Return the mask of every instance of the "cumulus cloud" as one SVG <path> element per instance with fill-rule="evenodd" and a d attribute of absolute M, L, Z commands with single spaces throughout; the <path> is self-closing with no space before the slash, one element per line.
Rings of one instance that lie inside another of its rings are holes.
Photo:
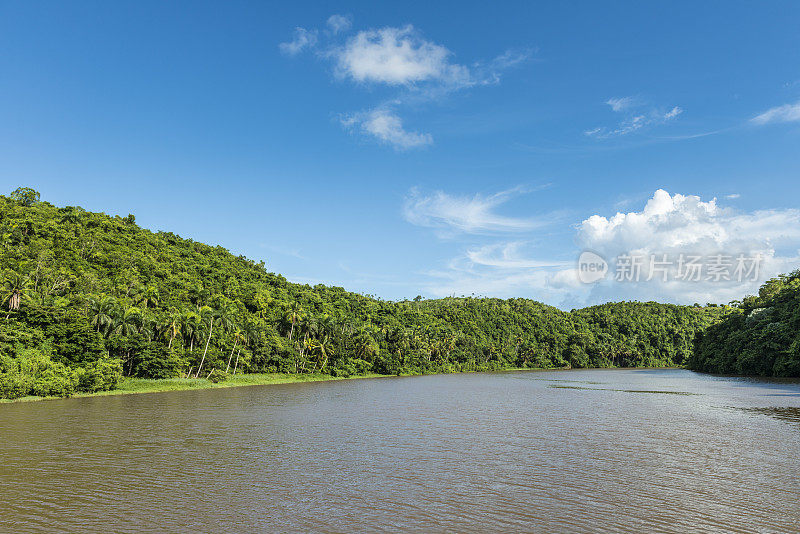
<path fill-rule="evenodd" d="M 496 209 L 521 192 L 521 188 L 515 188 L 490 195 L 456 196 L 439 191 L 425 196 L 416 189 L 412 189 L 406 200 L 403 211 L 405 219 L 415 225 L 443 229 L 452 232 L 479 233 L 506 232 L 515 232 L 528 230 L 541 226 L 542 222 L 534 219 L 510 217 L 496 213 Z"/>
<path fill-rule="evenodd" d="M 337 71 L 341 76 L 350 78 L 358 82 L 372 82 L 393 85 L 408 85 L 420 82 L 433 80 L 452 85 L 466 86 L 472 84 L 469 71 L 466 67 L 450 62 L 451 52 L 444 47 L 422 38 L 411 24 L 401 28 L 388 27 L 376 30 L 361 31 L 353 37 L 335 54 L 338 62 Z"/>
<path fill-rule="evenodd" d="M 434 140 L 430 134 L 407 131 L 403 126 L 402 119 L 388 109 L 376 109 L 365 113 L 352 114 L 343 118 L 341 122 L 345 127 L 358 130 L 365 134 L 373 137 L 384 143 L 388 144 L 399 150 L 405 150 L 432 144 Z"/>
<path fill-rule="evenodd" d="M 800 102 L 793 104 L 787 104 L 780 106 L 774 107 L 752 118 L 751 122 L 757 125 L 763 125 L 771 123 L 792 122 L 796 122 L 800 121 Z"/>
<path fill-rule="evenodd" d="M 280 50 L 285 54 L 292 56 L 296 55 L 308 48 L 313 48 L 316 44 L 318 39 L 317 30 L 308 30 L 301 27 L 296 27 L 292 41 L 280 43 L 279 46 Z"/>
<path fill-rule="evenodd" d="M 345 32 L 349 30 L 352 25 L 352 21 L 350 17 L 337 14 L 334 14 L 329 17 L 326 23 L 329 31 L 335 35 L 339 33 Z"/>
<path fill-rule="evenodd" d="M 625 298 L 666 300 L 685 304 L 695 302 L 728 302 L 756 289 L 767 278 L 795 267 L 800 243 L 800 209 L 766 210 L 742 213 L 718 205 L 716 199 L 705 201 L 696 196 L 673 194 L 658 189 L 641 211 L 617 214 L 611 217 L 592 215 L 578 226 L 577 243 L 582 249 L 594 251 L 612 264 L 622 257 L 633 256 L 641 258 L 641 276 L 636 280 L 608 280 L 593 288 L 593 298 L 598 301 Z M 716 277 L 710 269 L 708 264 L 724 261 L 728 275 L 733 274 L 739 257 L 746 258 L 748 269 L 754 265 L 750 258 L 759 258 L 757 269 L 742 281 L 733 276 Z M 680 278 L 680 257 L 687 261 L 692 257 L 700 257 L 699 263 L 703 266 L 698 277 Z"/>

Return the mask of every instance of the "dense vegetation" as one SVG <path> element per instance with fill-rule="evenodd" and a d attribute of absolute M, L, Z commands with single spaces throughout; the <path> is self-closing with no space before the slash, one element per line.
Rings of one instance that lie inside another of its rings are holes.
<path fill-rule="evenodd" d="M 443 372 L 534 367 L 666 366 L 683 364 L 691 353 L 694 334 L 712 323 L 722 308 L 686 307 L 653 303 L 616 303 L 567 312 L 527 299 L 453 298 L 391 302 L 349 292 L 337 287 L 298 285 L 266 270 L 264 264 L 166 232 L 153 233 L 136 226 L 134 216 L 114 217 L 73 207 L 58 208 L 40 200 L 37 192 L 23 188 L 0 198 L 0 260 L 3 313 L 0 317 L 0 397 L 67 394 L 113 388 L 121 375 L 155 378 L 194 376 L 223 380 L 230 373 L 253 372 L 323 373 L 341 377 L 372 372 L 389 374 Z"/>
<path fill-rule="evenodd" d="M 687 363 L 690 368 L 701 371 L 717 373 L 783 377 L 800 375 L 800 270 L 770 280 L 760 288 L 759 295 L 746 297 L 718 323 L 712 326 L 696 337 L 696 350 Z"/>

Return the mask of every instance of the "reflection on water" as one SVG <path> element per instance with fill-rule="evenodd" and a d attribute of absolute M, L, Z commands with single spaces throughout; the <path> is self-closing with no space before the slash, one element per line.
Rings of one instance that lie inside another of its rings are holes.
<path fill-rule="evenodd" d="M 0 532 L 242 532 L 455 531 L 782 532 L 800 532 L 800 430 L 800 384 L 707 376 L 680 370 L 590 370 L 446 375 L 175 392 L 0 405 Z"/>
<path fill-rule="evenodd" d="M 654 390 L 632 389 L 602 388 L 583 387 L 579 386 L 555 385 L 550 385 L 551 388 L 584 390 L 607 391 L 615 391 L 629 393 L 642 393 L 661 394 L 684 395 L 697 395 L 697 393 L 678 391 Z"/>
<path fill-rule="evenodd" d="M 737 407 L 733 408 L 744 412 L 769 416 L 781 420 L 800 424 L 800 407 Z"/>

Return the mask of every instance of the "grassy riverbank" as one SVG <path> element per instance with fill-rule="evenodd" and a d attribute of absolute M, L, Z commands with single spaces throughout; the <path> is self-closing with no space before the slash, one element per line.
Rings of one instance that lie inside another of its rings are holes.
<path fill-rule="evenodd" d="M 281 384 L 290 383 L 341 380 L 346 378 L 320 374 L 300 374 L 271 373 L 267 374 L 244 374 L 231 376 L 223 382 L 214 383 L 206 379 L 186 379 L 182 378 L 160 379 L 123 378 L 117 389 L 92 393 L 80 393 L 72 395 L 72 397 L 88 397 L 172 391 L 202 389 Z M 6 403 L 58 399 L 63 397 L 49 397 L 27 396 L 16 399 L 0 399 L 0 403 Z M 365 375 L 348 377 L 351 378 L 371 378 L 387 376 L 373 373 Z"/>
<path fill-rule="evenodd" d="M 188 390 L 296 383 L 309 382 L 329 381 L 364 378 L 377 378 L 393 376 L 418 376 L 413 374 L 387 375 L 375 373 L 346 377 L 335 377 L 325 374 L 261 373 L 230 375 L 224 382 L 214 383 L 206 379 L 181 378 L 161 379 L 147 379 L 128 377 L 123 377 L 117 389 L 90 393 L 77 393 L 66 398 L 89 397 Z M 460 373 L 478 373 L 482 372 L 497 373 L 524 371 L 557 371 L 570 370 L 569 366 L 561 368 L 511 368 L 499 370 L 483 371 L 464 371 Z M 0 399 L 0 404 L 7 403 L 62 399 L 66 397 L 55 397 L 27 396 L 15 399 Z M 680 365 L 667 367 L 607 368 L 604 369 L 681 369 Z"/>
<path fill-rule="evenodd" d="M 224 382 L 214 383 L 206 379 L 179 378 L 163 379 L 147 379 L 128 377 L 123 377 L 117 389 L 90 393 L 77 393 L 67 398 L 90 397 L 188 390 L 264 385 L 341 380 L 363 378 L 379 378 L 397 375 L 386 375 L 375 373 L 346 377 L 335 377 L 325 374 L 262 373 L 231 375 Z M 0 404 L 7 403 L 62 399 L 66 397 L 56 397 L 26 396 L 15 399 L 0 399 Z M 510 368 L 493 372 L 563 370 L 561 369 Z M 402 374 L 398 376 L 413 376 L 410 374 Z"/>

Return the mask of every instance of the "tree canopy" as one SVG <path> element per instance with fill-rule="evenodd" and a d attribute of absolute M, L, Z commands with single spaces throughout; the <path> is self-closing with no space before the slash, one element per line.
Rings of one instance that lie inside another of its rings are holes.
<path fill-rule="evenodd" d="M 746 296 L 718 323 L 713 325 L 697 336 L 693 354 L 687 363 L 690 368 L 701 371 L 717 373 L 783 377 L 800 376 L 800 269 L 790 274 L 779 276 L 768 281 L 761 287 L 757 296 Z"/>

